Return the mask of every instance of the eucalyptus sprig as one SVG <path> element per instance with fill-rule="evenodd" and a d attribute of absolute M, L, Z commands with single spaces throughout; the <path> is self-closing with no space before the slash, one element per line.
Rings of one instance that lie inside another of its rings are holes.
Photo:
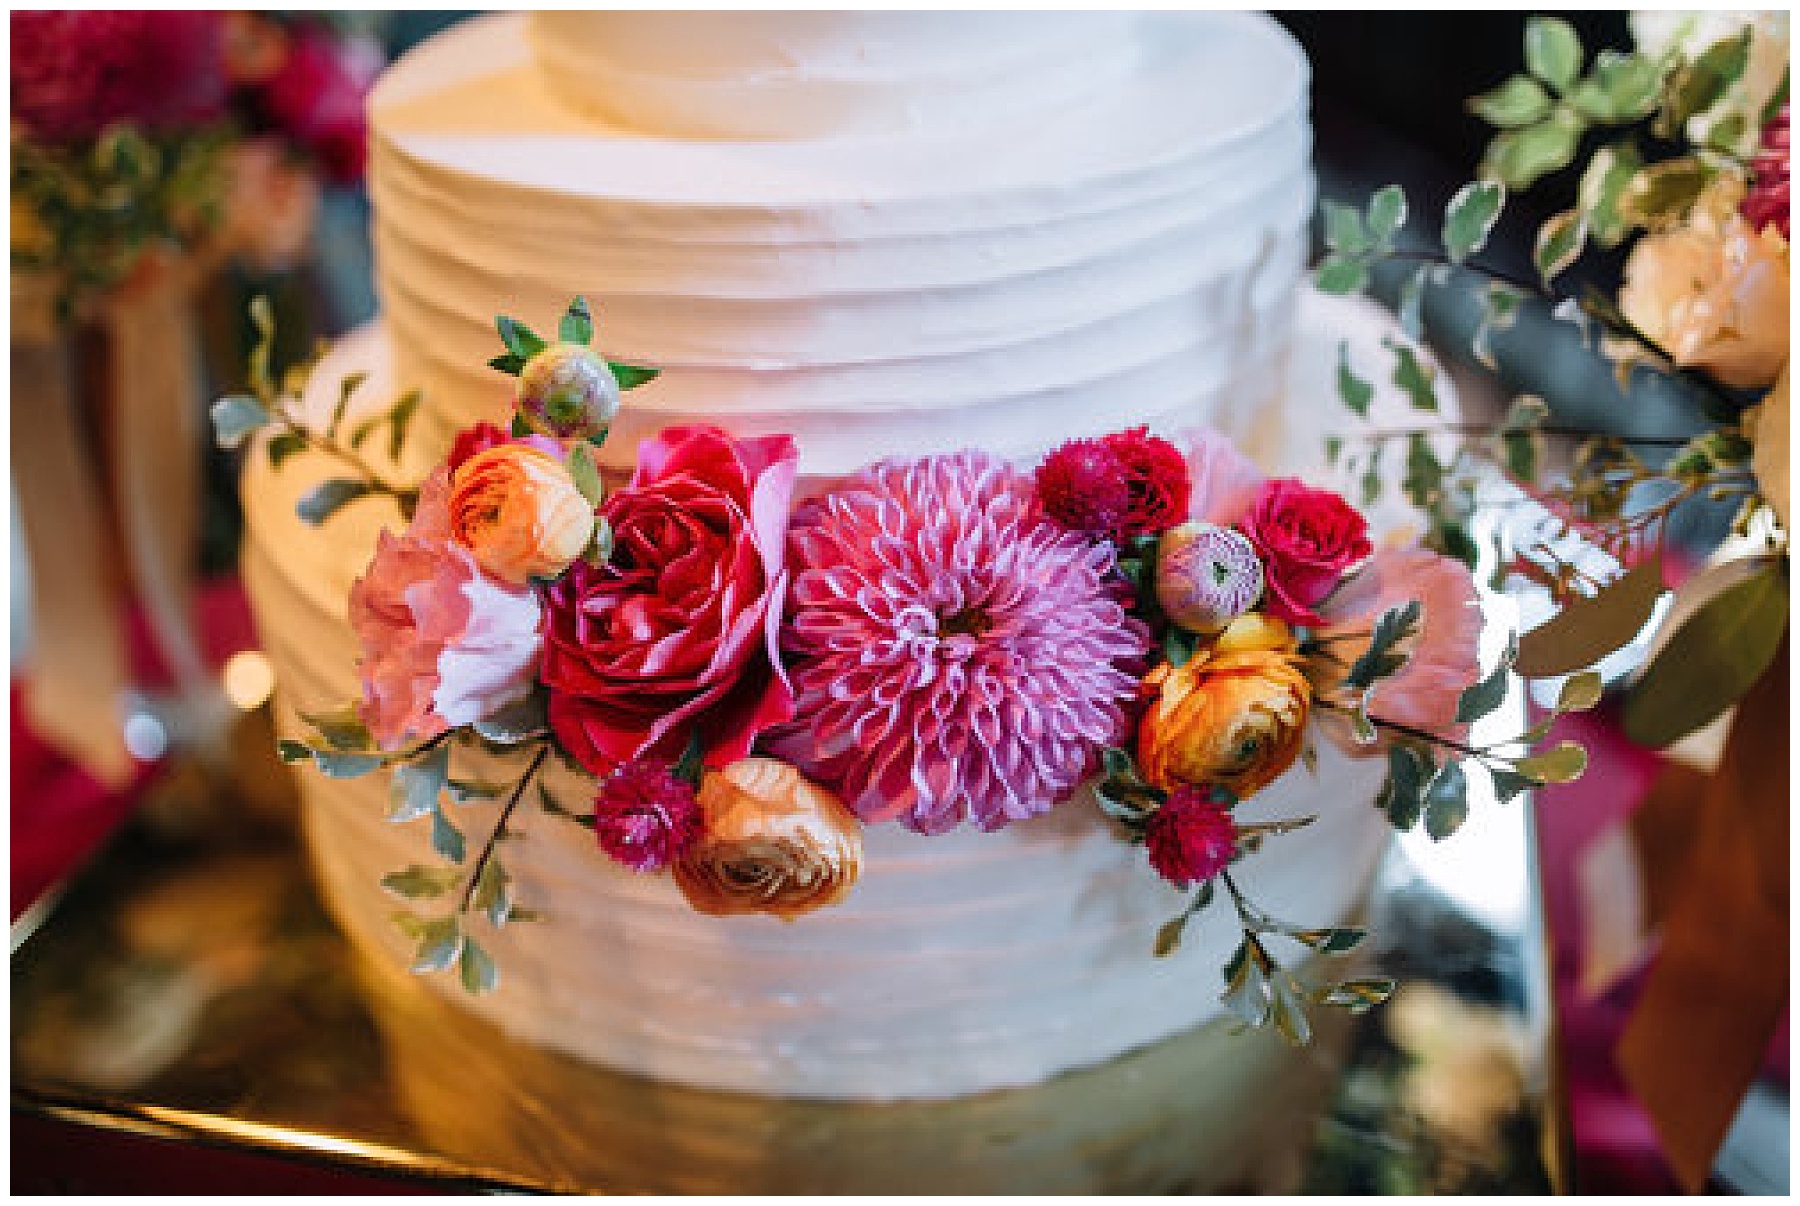
<path fill-rule="evenodd" d="M 404 392 L 388 409 L 361 422 L 350 432 L 347 443 L 341 437 L 351 397 L 368 379 L 365 373 L 351 373 L 341 381 L 336 404 L 324 432 L 316 432 L 294 417 L 314 366 L 306 360 L 277 372 L 271 366 L 275 337 L 274 317 L 267 298 L 259 295 L 250 302 L 250 316 L 257 337 L 249 358 L 249 393 L 226 395 L 215 402 L 211 410 L 215 441 L 223 449 L 234 449 L 259 432 L 274 429 L 264 446 L 271 466 L 277 468 L 293 454 L 309 448 L 336 459 L 350 470 L 350 475 L 328 477 L 312 487 L 297 503 L 297 512 L 308 525 L 319 526 L 346 504 L 369 495 L 391 496 L 409 519 L 418 503 L 418 487 L 398 484 L 369 465 L 359 451 L 378 430 L 388 429 L 388 459 L 397 459 L 423 396 L 417 389 Z"/>

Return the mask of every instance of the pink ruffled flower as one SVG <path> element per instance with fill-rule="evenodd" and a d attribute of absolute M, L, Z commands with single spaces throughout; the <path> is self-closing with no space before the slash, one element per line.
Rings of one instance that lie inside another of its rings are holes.
<path fill-rule="evenodd" d="M 1221 527 L 1233 526 L 1244 516 L 1265 480 L 1265 474 L 1228 439 L 1216 432 L 1208 430 L 1190 438 L 1185 449 L 1192 483 L 1191 519 Z"/>
<path fill-rule="evenodd" d="M 661 870 L 681 858 L 703 834 L 703 813 L 692 784 L 675 777 L 667 766 L 646 760 L 633 760 L 623 764 L 602 782 L 595 797 L 594 831 L 602 849 L 617 862 L 641 873 Z"/>
<path fill-rule="evenodd" d="M 483 575 L 471 554 L 449 537 L 447 518 L 448 473 L 441 470 L 425 482 L 414 521 L 403 535 L 382 532 L 372 561 L 349 595 L 349 619 L 362 645 L 363 718 L 379 745 L 389 749 L 479 720 L 529 693 L 535 681 L 541 648 L 540 605 L 532 590 L 511 587 Z"/>
<path fill-rule="evenodd" d="M 227 89 L 222 60 L 223 22 L 220 12 L 162 10 L 158 11 L 27 11 L 11 13 L 11 118 L 31 136 L 51 142 L 71 142 L 93 137 L 111 124 L 126 123 L 157 132 L 206 124 L 224 117 Z"/>
<path fill-rule="evenodd" d="M 1043 515 L 1031 477 L 982 452 L 877 463 L 803 508 L 792 530 L 793 610 L 784 638 L 797 694 L 797 720 L 771 736 L 776 753 L 838 791 L 865 822 L 897 819 L 923 834 L 942 833 L 968 818 L 989 831 L 1045 811 L 1070 794 L 1090 771 L 1099 746 L 1121 740 L 1148 640 L 1144 627 L 1129 617 L 1106 580 L 1114 562 L 1111 548 L 1066 531 Z"/>
<path fill-rule="evenodd" d="M 1227 808 L 1215 799 L 1211 791 L 1185 786 L 1177 789 L 1147 821 L 1143 835 L 1151 866 L 1163 878 L 1180 889 L 1210 880 L 1229 867 L 1236 850 L 1236 826 Z"/>
<path fill-rule="evenodd" d="M 1461 563 L 1416 546 L 1381 550 L 1319 610 L 1324 622 L 1316 638 L 1341 659 L 1351 660 L 1361 652 L 1376 619 L 1389 609 L 1415 599 L 1421 606 L 1420 630 L 1407 649 L 1408 661 L 1397 674 L 1377 681 L 1368 708 L 1373 715 L 1439 734 L 1461 736 L 1455 717 L 1460 693 L 1480 676 L 1478 649 L 1482 620 L 1473 579 Z M 1320 690 L 1335 690 L 1343 676 L 1343 664 L 1319 662 L 1307 666 Z M 1367 753 L 1371 748 L 1350 743 L 1347 732 L 1332 729 L 1333 737 L 1352 753 Z"/>

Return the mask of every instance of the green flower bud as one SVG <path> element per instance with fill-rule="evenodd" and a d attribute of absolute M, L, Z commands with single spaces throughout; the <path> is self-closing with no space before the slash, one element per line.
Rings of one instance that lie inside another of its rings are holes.
<path fill-rule="evenodd" d="M 620 410 L 620 387 L 605 359 L 583 345 L 563 342 L 548 345 L 525 363 L 519 378 L 517 407 L 526 424 L 538 433 L 562 439 L 584 439 L 604 432 Z"/>

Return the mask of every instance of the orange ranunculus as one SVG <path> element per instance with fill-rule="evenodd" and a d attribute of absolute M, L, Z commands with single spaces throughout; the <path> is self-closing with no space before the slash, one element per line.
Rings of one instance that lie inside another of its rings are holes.
<path fill-rule="evenodd" d="M 859 876 L 862 849 L 860 823 L 835 794 L 801 776 L 793 767 L 772 759 L 751 756 L 704 775 L 698 798 L 704 817 L 702 836 L 674 866 L 675 881 L 695 910 L 711 915 L 769 913 L 790 920 L 804 913 L 842 901 Z"/>
<path fill-rule="evenodd" d="M 1170 792 L 1183 785 L 1216 784 L 1245 799 L 1281 775 L 1299 756 L 1312 694 L 1287 624 L 1254 612 L 1236 620 L 1180 667 L 1160 664 L 1145 680 L 1159 692 L 1141 723 L 1138 735 L 1139 770 L 1147 781 Z"/>
<path fill-rule="evenodd" d="M 1773 225 L 1756 230 L 1736 211 L 1740 191 L 1721 185 L 1698 201 L 1684 226 L 1644 236 L 1630 254 L 1618 303 L 1626 318 L 1680 365 L 1708 372 L 1727 385 L 1744 389 L 1773 384 L 1788 359 L 1789 273 L 1787 242 Z"/>
<path fill-rule="evenodd" d="M 523 585 L 530 577 L 554 578 L 588 547 L 595 525 L 595 508 L 579 491 L 564 465 L 553 456 L 521 442 L 494 446 L 469 458 L 457 468 L 452 479 L 449 505 L 451 534 L 470 549 L 483 569 L 505 582 Z"/>

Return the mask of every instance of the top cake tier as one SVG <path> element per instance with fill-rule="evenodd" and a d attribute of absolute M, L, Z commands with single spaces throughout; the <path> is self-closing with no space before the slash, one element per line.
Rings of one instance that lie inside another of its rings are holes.
<path fill-rule="evenodd" d="M 854 12 L 558 12 L 531 17 L 531 44 L 551 88 L 575 106 L 625 129 L 659 137 L 729 140 L 899 135 L 1048 116 L 1102 91 L 1128 71 L 1136 49 L 1132 15 L 1108 13 Z"/>
<path fill-rule="evenodd" d="M 978 446 L 1017 460 L 1040 455 L 1056 442 L 1143 423 L 1164 431 L 1210 424 L 1235 436 L 1279 390 L 1312 201 L 1306 63 L 1297 46 L 1268 18 L 1234 13 L 1157 13 L 1088 23 L 1018 14 L 802 14 L 791 19 L 824 61 L 851 62 L 855 43 L 893 76 L 906 63 L 965 73 L 973 61 L 1023 56 L 1040 76 L 1095 78 L 1093 59 L 1117 52 L 1121 72 L 1072 105 L 1030 101 L 1016 121 L 986 121 L 969 90 L 923 88 L 933 106 L 958 97 L 964 117 L 928 130 L 820 137 L 705 139 L 655 133 L 570 98 L 567 85 L 579 75 L 616 110 L 660 94 L 636 76 L 545 64 L 549 46 L 590 62 L 602 46 L 666 83 L 679 67 L 707 72 L 708 87 L 758 89 L 754 60 L 790 22 L 777 16 L 641 14 L 476 17 L 412 51 L 384 76 L 371 98 L 371 182 L 377 285 L 400 379 L 426 391 L 419 447 L 439 453 L 457 429 L 507 412 L 508 379 L 483 366 L 497 350 L 495 311 L 547 329 L 576 293 L 596 305 L 599 347 L 613 359 L 662 369 L 659 379 L 632 394 L 602 454 L 610 471 L 629 468 L 641 439 L 670 424 L 711 423 L 742 437 L 783 432 L 799 439 L 805 477 L 836 477 L 879 458 Z M 1043 53 L 1074 29 L 1092 29 L 1094 54 Z M 791 109 L 823 122 L 845 109 L 824 92 Z M 698 30 L 761 29 L 763 37 L 677 38 L 688 21 Z"/>

